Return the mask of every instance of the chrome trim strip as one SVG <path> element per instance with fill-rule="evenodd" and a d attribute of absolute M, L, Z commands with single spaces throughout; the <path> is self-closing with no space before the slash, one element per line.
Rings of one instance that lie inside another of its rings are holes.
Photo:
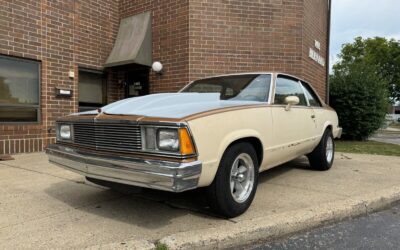
<path fill-rule="evenodd" d="M 93 154 L 74 148 L 56 144 L 52 144 L 46 150 L 50 162 L 64 168 L 88 177 L 120 183 L 137 186 L 174 192 L 180 192 L 197 188 L 202 169 L 202 164 L 200 161 L 186 162 L 175 162 L 156 160 L 148 160 L 140 158 L 135 158 L 120 156 L 116 157 L 100 156 Z"/>

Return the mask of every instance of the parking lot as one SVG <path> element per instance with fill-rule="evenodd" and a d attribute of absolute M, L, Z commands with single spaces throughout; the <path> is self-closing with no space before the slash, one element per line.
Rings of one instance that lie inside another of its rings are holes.
<path fill-rule="evenodd" d="M 44 153 L 16 155 L 15 160 L 0 162 L 0 249 L 23 248 L 77 248 L 96 247 L 113 243 L 122 245 L 128 242 L 154 242 L 167 236 L 187 232 L 213 229 L 230 230 L 238 230 L 241 226 L 269 216 L 274 219 L 293 211 L 309 211 L 320 205 L 329 204 L 390 188 L 400 186 L 400 157 L 375 156 L 337 153 L 332 171 L 324 172 L 309 170 L 306 159 L 302 158 L 261 174 L 256 198 L 248 212 L 237 218 L 229 220 L 215 217 L 209 210 L 202 196 L 201 189 L 180 194 L 175 194 L 138 188 L 123 189 L 121 194 L 86 182 L 84 178 L 74 173 L 50 165 Z M 332 205 L 332 212 L 336 208 Z"/>

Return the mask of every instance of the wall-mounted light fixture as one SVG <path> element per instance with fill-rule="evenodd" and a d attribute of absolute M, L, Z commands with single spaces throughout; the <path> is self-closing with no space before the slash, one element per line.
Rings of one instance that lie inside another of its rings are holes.
<path fill-rule="evenodd" d="M 162 75 L 163 65 L 162 66 L 161 62 L 157 61 L 153 63 L 152 66 L 152 70 L 157 74 Z"/>
<path fill-rule="evenodd" d="M 69 78 L 73 79 L 74 77 L 75 79 L 75 74 L 74 70 L 70 70 L 68 73 Z"/>

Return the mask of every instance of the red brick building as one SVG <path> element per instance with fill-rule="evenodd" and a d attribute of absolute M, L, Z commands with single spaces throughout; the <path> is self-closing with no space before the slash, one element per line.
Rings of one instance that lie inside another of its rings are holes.
<path fill-rule="evenodd" d="M 135 0 L 3 0 L 0 9 L 0 154 L 8 154 L 39 151 L 55 138 L 53 127 L 57 118 L 79 110 L 92 109 L 125 97 L 157 92 L 176 91 L 190 81 L 201 77 L 225 73 L 256 71 L 281 71 L 299 76 L 310 82 L 319 92 L 322 97 L 326 97 L 327 75 L 327 57 L 329 34 L 329 0 Z M 149 67 L 153 61 L 160 61 L 164 66 L 163 75 L 158 75 Z"/>

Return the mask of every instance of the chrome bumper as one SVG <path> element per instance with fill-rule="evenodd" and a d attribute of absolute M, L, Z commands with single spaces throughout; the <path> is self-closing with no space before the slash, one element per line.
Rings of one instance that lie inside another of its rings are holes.
<path fill-rule="evenodd" d="M 101 156 L 66 146 L 56 144 L 52 144 L 46 150 L 50 162 L 59 166 L 78 173 L 88 177 L 120 183 L 137 186 L 174 192 L 180 192 L 196 188 L 201 172 L 202 166 L 201 162 L 197 161 L 185 163 L 174 162 L 168 161 L 150 160 L 120 156 L 116 157 Z"/>

